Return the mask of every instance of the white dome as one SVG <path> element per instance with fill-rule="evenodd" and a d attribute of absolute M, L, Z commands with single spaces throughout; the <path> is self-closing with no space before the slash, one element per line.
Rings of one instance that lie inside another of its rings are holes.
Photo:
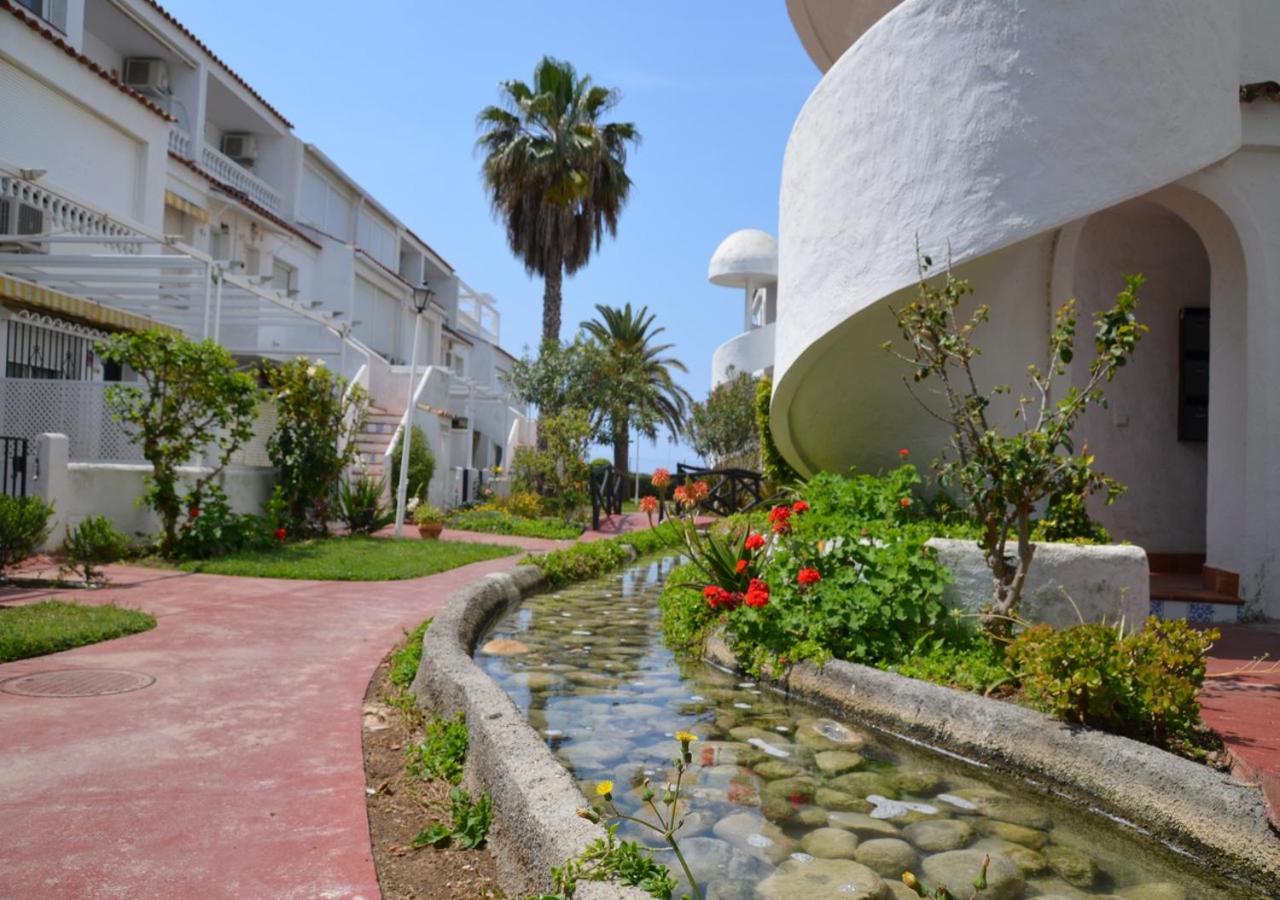
<path fill-rule="evenodd" d="M 778 251 L 776 240 L 765 231 L 757 229 L 744 229 L 732 233 L 721 242 L 711 257 L 708 273 L 709 280 L 714 284 L 740 288 L 776 283 Z"/>

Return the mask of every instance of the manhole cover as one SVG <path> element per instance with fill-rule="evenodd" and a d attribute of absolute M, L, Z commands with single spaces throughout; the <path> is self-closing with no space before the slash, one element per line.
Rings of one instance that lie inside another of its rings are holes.
<path fill-rule="evenodd" d="M 10 678 L 0 682 L 0 690 L 12 694 L 28 696 L 65 697 L 88 697 L 123 693 L 142 689 L 154 683 L 155 678 L 147 674 L 123 670 L 101 669 L 74 669 L 42 672 Z"/>

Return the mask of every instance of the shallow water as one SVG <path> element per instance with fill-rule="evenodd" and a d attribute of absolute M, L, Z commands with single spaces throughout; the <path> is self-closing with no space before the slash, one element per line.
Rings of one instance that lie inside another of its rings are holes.
<path fill-rule="evenodd" d="M 1259 896 L 1194 870 L 1173 854 L 1100 816 L 1090 815 L 967 763 L 828 717 L 821 709 L 761 688 L 697 661 L 676 658 L 662 643 L 656 601 L 673 559 L 637 564 L 620 575 L 529 598 L 492 625 L 476 661 L 505 688 L 590 798 L 598 780 L 613 780 L 615 801 L 626 814 L 644 817 L 639 785 L 648 777 L 656 787 L 667 782 L 678 746 L 670 734 L 683 728 L 700 736 L 682 794 L 688 802 L 679 842 L 709 900 L 915 897 L 898 880 L 906 867 L 932 885 L 946 882 L 959 897 L 967 897 L 982 854 L 992 856 L 984 899 L 1122 897 L 1132 900 L 1189 900 Z M 658 847 L 657 835 L 627 823 L 619 834 Z M 495 639 L 508 641 L 491 647 L 505 655 L 485 653 L 485 643 Z M 672 855 L 663 850 L 658 857 L 677 872 Z"/>

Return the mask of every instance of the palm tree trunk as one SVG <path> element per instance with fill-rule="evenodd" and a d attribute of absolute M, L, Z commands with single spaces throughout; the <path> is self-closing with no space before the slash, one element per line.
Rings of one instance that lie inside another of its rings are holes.
<path fill-rule="evenodd" d="M 562 266 L 558 263 L 554 268 L 548 271 L 544 280 L 544 296 L 542 341 L 558 341 L 560 332 L 562 296 L 561 292 L 563 279 Z"/>
<path fill-rule="evenodd" d="M 624 426 L 620 430 L 615 428 L 613 436 L 614 468 L 619 474 L 625 475 L 629 470 L 628 465 L 630 436 L 628 428 Z"/>

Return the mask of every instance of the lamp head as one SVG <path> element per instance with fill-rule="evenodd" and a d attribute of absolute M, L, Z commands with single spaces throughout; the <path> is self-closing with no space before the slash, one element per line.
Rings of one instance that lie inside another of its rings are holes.
<path fill-rule="evenodd" d="M 431 288 L 428 281 L 424 279 L 423 283 L 420 286 L 413 289 L 413 303 L 416 311 L 419 315 L 425 310 L 435 295 L 435 291 Z"/>

